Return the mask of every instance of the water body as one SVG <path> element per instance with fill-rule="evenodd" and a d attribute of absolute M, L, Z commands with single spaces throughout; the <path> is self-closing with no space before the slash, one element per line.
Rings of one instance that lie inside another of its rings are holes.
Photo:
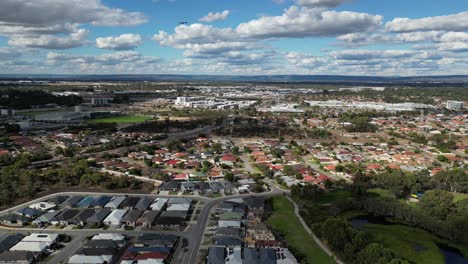
<path fill-rule="evenodd" d="M 455 248 L 442 244 L 436 244 L 443 255 L 445 260 L 445 264 L 468 264 L 468 258 L 465 258 L 459 250 Z M 368 224 L 391 225 L 395 224 L 394 223 L 387 221 L 385 217 L 379 216 L 367 215 L 365 216 L 361 216 L 351 219 L 351 223 L 353 227 L 359 230 L 363 230 L 365 225 Z M 415 250 L 419 251 L 424 249 L 415 248 Z"/>

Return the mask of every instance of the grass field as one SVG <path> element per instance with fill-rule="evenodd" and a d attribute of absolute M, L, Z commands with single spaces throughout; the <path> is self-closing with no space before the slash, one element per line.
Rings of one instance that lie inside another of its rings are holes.
<path fill-rule="evenodd" d="M 326 192 L 319 196 L 318 202 L 322 204 L 326 204 L 335 202 L 339 200 L 345 200 L 351 197 L 351 192 L 347 191 L 329 191 L 331 192 Z"/>
<path fill-rule="evenodd" d="M 444 257 L 436 244 L 437 243 L 447 244 L 453 247 L 456 247 L 466 255 L 467 247 L 462 245 L 456 245 L 440 239 L 428 232 L 419 228 L 400 225 L 387 225 L 367 224 L 364 229 L 371 234 L 373 238 L 392 250 L 399 256 L 408 260 L 412 263 L 421 264 L 437 264 L 444 263 Z"/>
<path fill-rule="evenodd" d="M 468 194 L 464 193 L 453 193 L 454 197 L 454 201 L 456 202 L 464 199 L 468 199 Z"/>
<path fill-rule="evenodd" d="M 312 263 L 323 264 L 334 263 L 334 261 L 327 255 L 321 249 L 307 233 L 304 229 L 299 221 L 294 214 L 294 208 L 291 202 L 290 202 L 284 197 L 277 197 L 273 198 L 273 212 L 267 221 L 268 225 L 272 227 L 272 229 L 279 232 L 284 235 L 289 247 L 294 250 L 294 253 L 302 255 L 306 261 L 306 263 Z"/>
<path fill-rule="evenodd" d="M 125 115 L 123 116 L 109 117 L 94 119 L 88 121 L 88 123 L 94 124 L 101 123 L 111 123 L 124 124 L 141 123 L 152 119 L 151 117 L 143 116 L 137 116 Z"/>
<path fill-rule="evenodd" d="M 367 192 L 372 196 L 385 198 L 386 197 L 394 197 L 390 191 L 380 188 L 371 188 L 373 189 L 368 189 Z"/>

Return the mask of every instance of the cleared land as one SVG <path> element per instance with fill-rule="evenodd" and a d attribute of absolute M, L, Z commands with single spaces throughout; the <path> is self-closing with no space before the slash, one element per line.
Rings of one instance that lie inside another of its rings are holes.
<path fill-rule="evenodd" d="M 321 264 L 336 263 L 327 255 L 326 255 L 310 236 L 306 232 L 297 218 L 295 217 L 293 205 L 284 197 L 276 197 L 272 198 L 273 206 L 273 212 L 267 221 L 268 225 L 274 230 L 284 235 L 289 248 L 293 250 L 295 254 L 303 256 L 306 263 L 316 263 Z"/>
<path fill-rule="evenodd" d="M 141 116 L 123 115 L 125 116 L 108 117 L 89 120 L 88 123 L 94 124 L 101 123 L 111 123 L 124 124 L 141 123 L 152 119 L 152 117 L 145 116 Z"/>

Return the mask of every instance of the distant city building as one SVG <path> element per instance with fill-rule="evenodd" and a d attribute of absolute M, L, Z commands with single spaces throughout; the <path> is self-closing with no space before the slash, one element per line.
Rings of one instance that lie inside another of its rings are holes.
<path fill-rule="evenodd" d="M 431 105 L 415 103 L 400 103 L 394 104 L 378 102 L 350 102 L 334 100 L 329 100 L 327 101 L 306 101 L 310 106 L 325 107 L 344 108 L 367 109 L 371 109 L 375 110 L 395 112 L 402 111 L 414 111 L 424 109 L 435 109 L 435 107 Z"/>
<path fill-rule="evenodd" d="M 447 103 L 446 107 L 448 110 L 459 111 L 463 109 L 463 103 L 462 101 L 458 101 L 451 100 L 447 101 Z"/>
<path fill-rule="evenodd" d="M 214 109 L 235 109 L 247 107 L 252 105 L 257 102 L 253 100 L 248 100 L 238 101 L 223 99 L 216 98 L 194 97 L 177 97 L 175 103 L 176 106 L 188 108 Z"/>
<path fill-rule="evenodd" d="M 109 97 L 94 97 L 92 98 L 91 99 L 91 104 L 95 106 L 102 106 L 109 105 L 109 102 L 113 99 Z"/>
<path fill-rule="evenodd" d="M 300 105 L 296 104 L 279 104 L 277 105 L 272 106 L 269 108 L 258 108 L 257 111 L 260 112 L 264 112 L 283 113 L 301 113 L 306 112 L 302 109 L 296 108 Z"/>
<path fill-rule="evenodd" d="M 16 112 L 15 111 L 14 109 L 8 108 L 3 108 L 5 109 L 0 109 L 0 114 L 3 116 L 14 116 Z"/>

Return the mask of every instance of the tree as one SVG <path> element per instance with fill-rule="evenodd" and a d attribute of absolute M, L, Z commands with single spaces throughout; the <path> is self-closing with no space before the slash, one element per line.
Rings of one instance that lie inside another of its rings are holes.
<path fill-rule="evenodd" d="M 430 215 L 438 218 L 444 220 L 447 216 L 453 209 L 454 204 L 453 203 L 453 194 L 442 190 L 432 190 L 426 192 L 422 197 L 418 206 L 425 211 Z"/>
<path fill-rule="evenodd" d="M 458 169 L 440 171 L 433 177 L 433 181 L 435 184 L 437 189 L 439 189 L 453 192 L 468 193 L 468 176 L 465 170 L 457 168 Z"/>

